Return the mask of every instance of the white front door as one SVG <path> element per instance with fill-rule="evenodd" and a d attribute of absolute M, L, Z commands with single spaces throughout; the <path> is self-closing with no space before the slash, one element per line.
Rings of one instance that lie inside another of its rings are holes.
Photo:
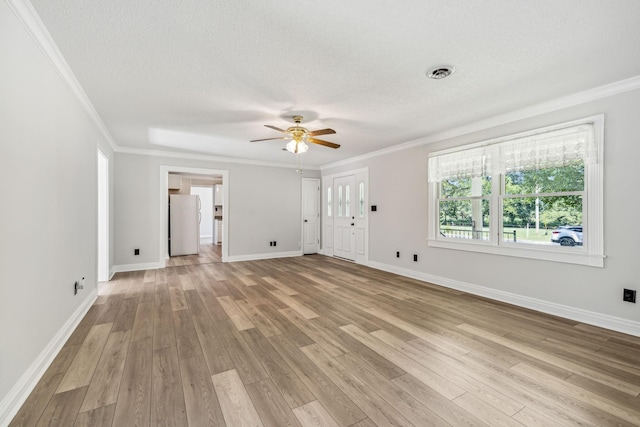
<path fill-rule="evenodd" d="M 303 204 L 302 208 L 303 216 L 303 253 L 308 254 L 317 253 L 319 248 L 319 211 L 320 207 L 319 200 L 319 189 L 320 183 L 319 179 L 302 178 L 302 194 Z"/>
<path fill-rule="evenodd" d="M 355 228 L 357 203 L 356 190 L 356 179 L 355 174 L 343 177 L 335 178 L 333 182 L 333 187 L 334 201 L 333 205 L 334 219 L 334 239 L 333 243 L 334 247 L 333 254 L 335 256 L 354 261 L 356 256 L 356 250 L 355 239 L 356 241 Z"/>

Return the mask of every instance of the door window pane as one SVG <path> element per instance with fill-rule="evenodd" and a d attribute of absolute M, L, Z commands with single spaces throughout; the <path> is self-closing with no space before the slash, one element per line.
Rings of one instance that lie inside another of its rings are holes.
<path fill-rule="evenodd" d="M 345 186 L 345 217 L 349 217 L 351 215 L 350 212 L 350 185 L 348 184 L 346 185 Z"/>
<path fill-rule="evenodd" d="M 342 185 L 339 185 L 338 188 L 338 217 L 342 217 L 343 208 L 342 207 Z"/>
<path fill-rule="evenodd" d="M 360 182 L 359 187 L 359 216 L 360 218 L 364 218 L 365 214 L 365 204 L 364 191 L 365 187 L 364 186 L 364 182 Z"/>
<path fill-rule="evenodd" d="M 329 186 L 327 189 L 327 216 L 330 217 L 332 216 L 332 187 Z"/>

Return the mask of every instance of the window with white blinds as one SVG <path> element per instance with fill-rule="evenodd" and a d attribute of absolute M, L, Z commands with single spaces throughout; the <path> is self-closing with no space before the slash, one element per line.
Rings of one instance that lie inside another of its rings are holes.
<path fill-rule="evenodd" d="M 599 266 L 603 266 L 602 171 L 603 129 L 603 115 L 429 154 L 428 175 L 431 205 L 429 220 L 429 242 L 431 246 L 477 251 Z"/>

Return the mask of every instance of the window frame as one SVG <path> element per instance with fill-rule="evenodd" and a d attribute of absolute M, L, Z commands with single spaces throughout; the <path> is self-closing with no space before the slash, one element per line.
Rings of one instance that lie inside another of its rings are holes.
<path fill-rule="evenodd" d="M 491 235 L 489 240 L 463 239 L 442 237 L 439 233 L 439 182 L 428 182 L 429 205 L 428 226 L 428 246 L 432 247 L 491 254 L 600 267 L 604 267 L 603 228 L 603 182 L 604 114 L 593 116 L 497 138 L 429 153 L 429 157 L 433 157 L 483 147 L 554 130 L 587 124 L 593 125 L 594 135 L 597 151 L 597 160 L 595 164 L 585 164 L 582 225 L 586 231 L 583 246 L 567 247 L 558 247 L 546 245 L 506 242 L 502 241 L 503 227 L 503 200 L 506 195 L 504 191 L 504 175 L 492 176 L 492 189 L 490 198 L 490 225 Z"/>

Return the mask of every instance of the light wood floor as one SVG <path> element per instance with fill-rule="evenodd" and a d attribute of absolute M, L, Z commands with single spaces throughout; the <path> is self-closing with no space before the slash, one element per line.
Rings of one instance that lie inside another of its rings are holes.
<path fill-rule="evenodd" d="M 294 258 L 247 262 L 196 264 L 150 271 L 120 274 L 102 287 L 97 300 L 11 424 L 15 426 L 53 425 L 66 426 L 341 426 L 432 425 L 621 426 L 640 425 L 640 338 L 633 337 L 538 313 L 317 255 Z"/>

